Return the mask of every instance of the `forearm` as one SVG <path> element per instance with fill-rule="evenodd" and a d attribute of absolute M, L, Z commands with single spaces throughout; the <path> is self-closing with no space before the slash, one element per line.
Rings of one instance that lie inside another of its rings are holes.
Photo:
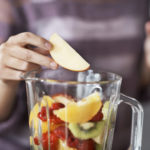
<path fill-rule="evenodd" d="M 15 98 L 18 85 L 19 82 L 10 81 L 6 81 L 0 80 L 0 121 L 2 121 L 8 118 L 10 114 L 11 113 L 15 103 Z"/>

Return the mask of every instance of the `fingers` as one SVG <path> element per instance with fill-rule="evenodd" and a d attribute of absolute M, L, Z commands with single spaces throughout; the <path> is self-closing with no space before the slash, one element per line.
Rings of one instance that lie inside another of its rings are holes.
<path fill-rule="evenodd" d="M 24 61 L 29 62 L 40 65 L 53 69 L 57 69 L 58 65 L 50 58 L 41 54 L 35 52 L 31 50 L 29 50 L 25 48 L 14 45 L 10 45 L 12 46 L 8 48 L 8 44 L 7 46 L 7 51 L 4 51 L 4 53 L 6 53 L 12 57 L 14 57 L 18 59 L 20 59 Z"/>
<path fill-rule="evenodd" d="M 21 80 L 21 77 L 24 73 L 22 71 L 18 71 L 8 68 L 0 68 L 0 79 L 11 80 Z"/>
<path fill-rule="evenodd" d="M 42 54 L 45 55 L 49 55 L 50 54 L 49 51 L 44 50 L 38 47 L 31 45 L 26 45 L 25 48 L 29 49 Z"/>
<path fill-rule="evenodd" d="M 39 69 L 40 67 L 41 66 L 31 63 L 29 63 L 25 61 L 18 59 L 15 58 L 8 55 L 7 55 L 3 61 L 4 65 L 8 67 L 9 68 L 16 69 L 14 70 L 26 71 L 24 72 L 36 69 Z"/>
<path fill-rule="evenodd" d="M 49 51 L 50 50 L 52 46 L 48 40 L 47 42 L 47 40 L 32 33 L 28 32 L 23 32 L 25 33 L 21 33 L 17 35 L 13 36 L 8 39 L 8 43 L 15 44 L 22 46 L 24 46 L 28 44 L 39 47 L 40 48 L 46 51 Z"/>
<path fill-rule="evenodd" d="M 20 76 L 25 72 L 28 71 L 35 69 L 40 68 L 41 65 L 52 69 L 57 69 L 58 65 L 56 64 L 54 60 L 49 57 L 45 56 L 48 55 L 50 50 L 52 46 L 49 41 L 45 40 L 45 39 L 38 36 L 32 33 L 26 32 L 25 33 L 21 33 L 17 35 L 11 37 L 4 43 L 0 45 L 0 80 L 21 80 Z"/>

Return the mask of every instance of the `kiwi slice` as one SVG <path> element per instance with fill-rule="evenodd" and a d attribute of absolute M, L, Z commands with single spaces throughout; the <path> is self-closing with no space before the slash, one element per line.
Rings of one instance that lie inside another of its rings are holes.
<path fill-rule="evenodd" d="M 96 150 L 102 150 L 102 146 L 100 144 L 96 144 Z"/>
<path fill-rule="evenodd" d="M 69 124 L 69 128 L 73 135 L 77 138 L 84 140 L 96 137 L 103 134 L 105 126 L 105 121 L 100 121 L 95 123 L 91 122 L 88 122 L 84 124 L 71 123 Z"/>

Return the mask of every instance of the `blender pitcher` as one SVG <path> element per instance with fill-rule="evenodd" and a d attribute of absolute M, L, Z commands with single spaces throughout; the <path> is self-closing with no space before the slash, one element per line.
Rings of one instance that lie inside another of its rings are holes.
<path fill-rule="evenodd" d="M 122 79 L 120 76 L 113 73 L 103 72 L 95 73 L 91 70 L 84 72 L 78 73 L 60 69 L 56 70 L 49 70 L 45 69 L 45 70 L 32 71 L 27 73 L 24 77 L 26 84 L 28 103 L 29 120 L 30 134 L 30 144 L 32 150 L 111 150 L 115 125 L 117 110 L 120 103 L 125 103 L 131 106 L 132 110 L 132 123 L 131 142 L 130 144 L 131 150 L 141 150 L 142 133 L 143 123 L 143 109 L 140 103 L 134 99 L 119 93 Z"/>

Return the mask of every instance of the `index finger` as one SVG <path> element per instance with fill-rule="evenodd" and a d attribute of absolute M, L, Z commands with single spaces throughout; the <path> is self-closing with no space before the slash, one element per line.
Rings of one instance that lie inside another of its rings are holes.
<path fill-rule="evenodd" d="M 39 53 L 35 52 L 31 50 L 26 49 L 26 48 L 15 46 L 14 45 L 12 46 L 7 51 L 7 53 L 12 56 L 19 59 L 29 62 L 40 65 L 45 66 L 52 69 L 57 69 L 58 66 L 53 59 L 47 56 L 45 56 Z"/>
<path fill-rule="evenodd" d="M 47 40 L 30 32 L 25 32 L 18 34 L 19 35 L 12 36 L 8 39 L 8 43 L 15 44 L 19 45 L 24 46 L 28 44 L 38 47 L 44 50 L 49 51 L 52 47 L 51 43 Z"/>

